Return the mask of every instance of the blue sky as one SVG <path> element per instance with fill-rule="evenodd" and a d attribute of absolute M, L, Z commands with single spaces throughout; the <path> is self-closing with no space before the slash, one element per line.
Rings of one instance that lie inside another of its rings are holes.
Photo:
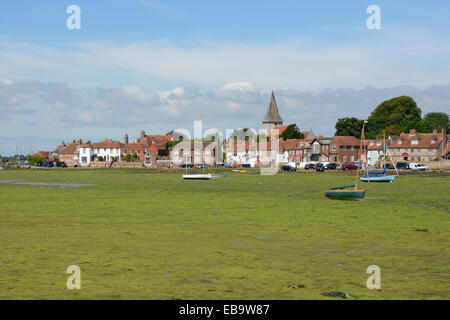
<path fill-rule="evenodd" d="M 0 108 L 4 115 L 0 122 L 0 154 L 14 153 L 17 143 L 26 144 L 32 139 L 34 148 L 49 148 L 60 140 L 82 137 L 94 139 L 120 138 L 126 133 L 137 136 L 140 129 L 155 133 L 182 127 L 191 128 L 194 120 L 205 120 L 208 126 L 221 129 L 237 127 L 258 127 L 268 102 L 268 94 L 273 88 L 278 96 L 280 111 L 287 123 L 296 122 L 301 127 L 332 135 L 336 118 L 351 115 L 366 117 L 378 102 L 406 92 L 418 98 L 424 111 L 450 111 L 450 103 L 446 93 L 450 81 L 450 1 L 442 1 L 174 1 L 139 0 L 117 1 L 84 0 L 74 1 L 27 1 L 19 0 L 0 3 Z M 66 25 L 66 8 L 73 3 L 81 7 L 81 30 L 67 30 Z M 381 8 L 381 30 L 368 30 L 366 8 L 374 3 Z M 358 104 L 354 97 L 363 94 L 360 98 L 366 104 Z M 130 113 L 129 119 L 119 116 L 125 112 Z M 328 90 L 334 92 L 332 101 Z"/>

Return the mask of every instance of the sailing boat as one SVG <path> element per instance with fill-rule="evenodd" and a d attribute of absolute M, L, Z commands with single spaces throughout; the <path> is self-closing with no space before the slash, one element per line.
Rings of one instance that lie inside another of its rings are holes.
<path fill-rule="evenodd" d="M 188 168 L 187 164 L 185 167 L 186 169 L 186 173 L 181 177 L 186 180 L 209 180 L 212 178 L 212 174 L 210 173 L 205 174 L 204 171 L 204 165 L 202 165 L 202 173 L 188 173 L 187 168 Z M 185 163 L 186 165 L 188 158 L 187 160 L 187 156 L 185 159 Z"/>
<path fill-rule="evenodd" d="M 357 171 L 356 182 L 355 184 L 329 188 L 325 193 L 325 196 L 331 199 L 348 200 L 357 200 L 364 199 L 365 194 L 365 190 L 358 190 L 358 183 L 361 164 L 362 139 L 360 143 L 359 154 L 359 163 Z M 364 134 L 364 128 L 367 121 L 364 121 L 362 129 L 362 137 Z"/>
<path fill-rule="evenodd" d="M 394 182 L 394 176 L 390 176 L 386 175 L 386 152 L 385 135 L 383 131 L 384 148 L 383 157 L 383 170 L 381 171 L 367 171 L 369 175 L 366 175 L 360 178 L 361 181 L 366 182 Z M 367 165 L 367 154 L 366 152 L 366 167 Z M 364 141 L 364 146 L 365 144 L 365 139 Z"/>

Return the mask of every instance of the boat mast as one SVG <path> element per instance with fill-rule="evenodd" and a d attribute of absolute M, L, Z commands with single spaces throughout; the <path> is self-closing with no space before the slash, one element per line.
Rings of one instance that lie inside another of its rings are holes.
<path fill-rule="evenodd" d="M 358 183 L 360 170 L 361 164 L 361 154 L 362 144 L 362 140 L 361 138 L 360 140 L 360 146 L 358 154 L 358 164 L 356 180 L 355 186 L 355 190 L 359 189 L 358 188 Z M 364 121 L 362 129 L 361 137 L 362 139 L 362 136 L 364 131 L 365 123 L 368 121 Z"/>

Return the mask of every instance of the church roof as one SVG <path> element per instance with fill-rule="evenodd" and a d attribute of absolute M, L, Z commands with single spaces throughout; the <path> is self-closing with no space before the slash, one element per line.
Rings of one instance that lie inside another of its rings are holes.
<path fill-rule="evenodd" d="M 271 94 L 271 99 L 268 108 L 265 118 L 264 117 L 263 123 L 267 123 L 282 124 L 283 120 L 280 115 L 278 109 L 273 90 Z"/>

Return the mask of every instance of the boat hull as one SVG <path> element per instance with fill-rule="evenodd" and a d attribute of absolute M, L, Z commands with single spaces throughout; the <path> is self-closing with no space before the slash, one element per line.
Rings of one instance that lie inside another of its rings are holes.
<path fill-rule="evenodd" d="M 184 176 L 183 174 L 183 179 L 188 180 L 210 180 L 212 178 L 212 174 L 185 174 Z"/>
<path fill-rule="evenodd" d="M 369 177 L 369 179 L 366 175 L 365 177 L 361 177 L 360 180 L 364 182 L 394 182 L 394 176 L 377 176 Z"/>
<path fill-rule="evenodd" d="M 365 190 L 328 190 L 325 192 L 325 196 L 331 199 L 348 200 L 359 200 L 364 199 L 365 194 Z"/>

